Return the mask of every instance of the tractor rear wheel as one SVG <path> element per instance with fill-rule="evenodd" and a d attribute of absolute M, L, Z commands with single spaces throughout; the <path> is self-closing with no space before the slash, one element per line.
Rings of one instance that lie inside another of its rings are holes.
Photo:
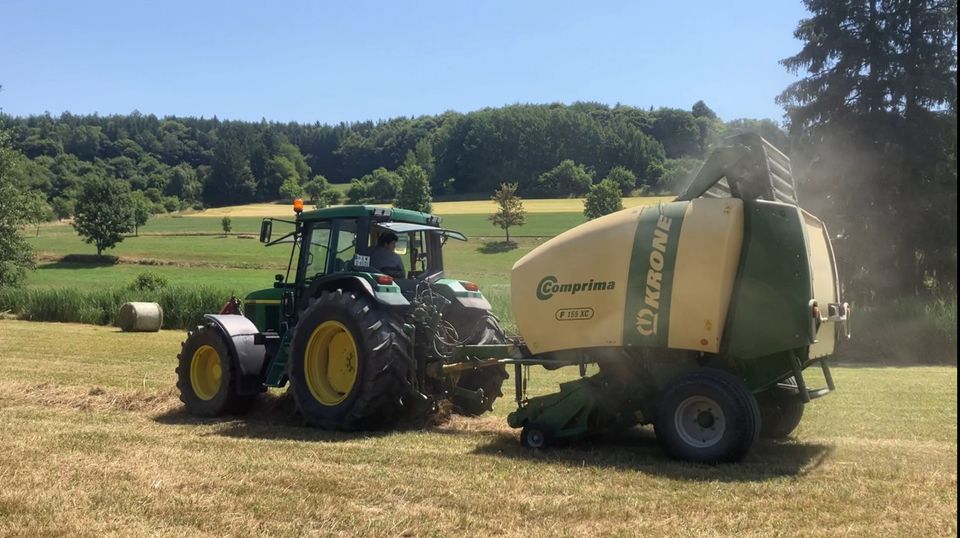
<path fill-rule="evenodd" d="M 237 394 L 236 385 L 237 378 L 235 368 L 236 364 L 220 331 L 211 326 L 200 326 L 194 331 L 189 332 L 178 357 L 177 376 L 177 386 L 180 392 L 180 399 L 186 406 L 190 413 L 199 416 L 211 417 L 232 413 L 242 413 L 248 410 L 257 397 Z"/>
<path fill-rule="evenodd" d="M 502 389 L 503 381 L 509 377 L 504 365 L 496 365 L 463 372 L 456 383 L 458 387 L 470 390 L 483 390 L 483 400 L 471 399 L 459 396 L 452 396 L 451 401 L 457 414 L 469 416 L 479 416 L 486 412 L 491 411 L 497 398 L 503 396 Z M 475 326 L 474 333 L 469 337 L 466 343 L 471 345 L 494 344 L 499 344 L 507 342 L 505 336 L 495 317 L 486 314 Z"/>
<path fill-rule="evenodd" d="M 655 427 L 657 438 L 670 455 L 679 459 L 705 463 L 727 462 L 740 460 L 747 454 L 759 436 L 761 420 L 759 408 L 753 395 L 739 379 L 723 371 L 703 368 L 682 376 L 669 385 L 660 398 Z"/>
<path fill-rule="evenodd" d="M 308 424 L 328 429 L 347 430 L 374 429 L 393 426 L 401 416 L 410 387 L 409 374 L 412 367 L 407 339 L 398 318 L 376 307 L 370 298 L 348 291 L 339 290 L 332 292 L 324 292 L 302 314 L 292 333 L 288 377 L 297 408 Z"/>
<path fill-rule="evenodd" d="M 757 394 L 756 398 L 761 412 L 762 422 L 760 436 L 769 439 L 783 439 L 789 436 L 801 422 L 804 411 L 804 404 L 795 390 L 776 386 Z M 786 383 L 796 386 L 795 378 L 791 377 L 786 380 Z"/>

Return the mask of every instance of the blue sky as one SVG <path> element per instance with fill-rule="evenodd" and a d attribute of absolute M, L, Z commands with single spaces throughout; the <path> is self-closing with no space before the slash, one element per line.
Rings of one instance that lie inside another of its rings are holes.
<path fill-rule="evenodd" d="M 725 120 L 742 117 L 782 119 L 782 110 L 773 100 L 795 78 L 777 63 L 800 48 L 791 32 L 806 14 L 799 0 L 785 2 L 749 1 L 518 2 L 397 1 L 393 2 L 87 1 L 0 0 L 0 110 L 13 115 L 76 113 L 143 113 L 327 123 L 473 110 L 516 103 L 593 101 L 642 107 L 678 107 L 687 109 L 701 98 Z"/>

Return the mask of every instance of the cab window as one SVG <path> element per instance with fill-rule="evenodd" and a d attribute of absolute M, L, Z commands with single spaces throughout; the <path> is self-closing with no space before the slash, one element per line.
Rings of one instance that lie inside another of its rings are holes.
<path fill-rule="evenodd" d="M 331 232 L 329 223 L 318 223 L 313 228 L 310 235 L 310 243 L 308 246 L 308 251 L 304 276 L 307 280 L 315 277 L 326 273 L 326 264 L 329 251 Z"/>
<path fill-rule="evenodd" d="M 351 271 L 355 269 L 354 264 L 354 259 L 356 252 L 357 242 L 356 221 L 351 220 L 347 221 L 340 221 L 336 235 L 336 252 L 334 258 L 334 266 L 332 272 Z"/>

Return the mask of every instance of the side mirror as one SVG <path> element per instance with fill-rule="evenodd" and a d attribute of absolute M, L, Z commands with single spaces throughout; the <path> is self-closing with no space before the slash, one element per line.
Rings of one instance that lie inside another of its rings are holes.
<path fill-rule="evenodd" d="M 284 286 L 284 275 L 280 274 L 276 274 L 275 277 L 274 288 L 283 288 Z"/>
<path fill-rule="evenodd" d="M 270 241 L 272 230 L 272 220 L 263 220 L 261 224 L 260 235 L 260 243 L 267 243 Z"/>

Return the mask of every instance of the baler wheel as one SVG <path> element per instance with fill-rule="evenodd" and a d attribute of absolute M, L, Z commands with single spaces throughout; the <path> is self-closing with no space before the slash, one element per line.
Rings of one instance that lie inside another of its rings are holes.
<path fill-rule="evenodd" d="M 770 439 L 783 439 L 788 437 L 797 427 L 801 421 L 804 411 L 804 404 L 796 392 L 786 388 L 775 386 L 770 389 L 760 393 L 756 397 L 762 417 L 762 423 L 760 437 Z M 791 377 L 786 380 L 787 384 L 796 385 L 795 378 Z"/>
<path fill-rule="evenodd" d="M 177 386 L 180 392 L 180 400 L 186 405 L 188 412 L 194 415 L 210 417 L 233 413 L 242 413 L 248 410 L 257 397 L 239 395 L 236 391 L 235 363 L 220 332 L 211 326 L 199 326 L 196 330 L 189 333 L 178 356 L 177 377 Z"/>
<path fill-rule="evenodd" d="M 760 412 L 755 398 L 741 381 L 728 373 L 719 370 L 703 368 L 682 376 L 667 387 L 660 400 L 655 428 L 658 439 L 670 455 L 677 458 L 702 463 L 715 463 L 741 460 L 749 451 L 758 438 L 761 424 Z"/>
<path fill-rule="evenodd" d="M 377 429 L 396 425 L 404 409 L 404 399 L 410 391 L 409 373 L 411 366 L 408 340 L 398 319 L 390 313 L 378 308 L 369 297 L 343 290 L 322 293 L 303 313 L 292 333 L 288 376 L 292 393 L 299 412 L 308 424 L 326 429 L 347 430 Z"/>
<path fill-rule="evenodd" d="M 522 446 L 531 449 L 541 449 L 549 447 L 553 442 L 553 438 L 548 428 L 540 423 L 534 422 L 526 425 L 521 431 L 520 440 Z"/>

